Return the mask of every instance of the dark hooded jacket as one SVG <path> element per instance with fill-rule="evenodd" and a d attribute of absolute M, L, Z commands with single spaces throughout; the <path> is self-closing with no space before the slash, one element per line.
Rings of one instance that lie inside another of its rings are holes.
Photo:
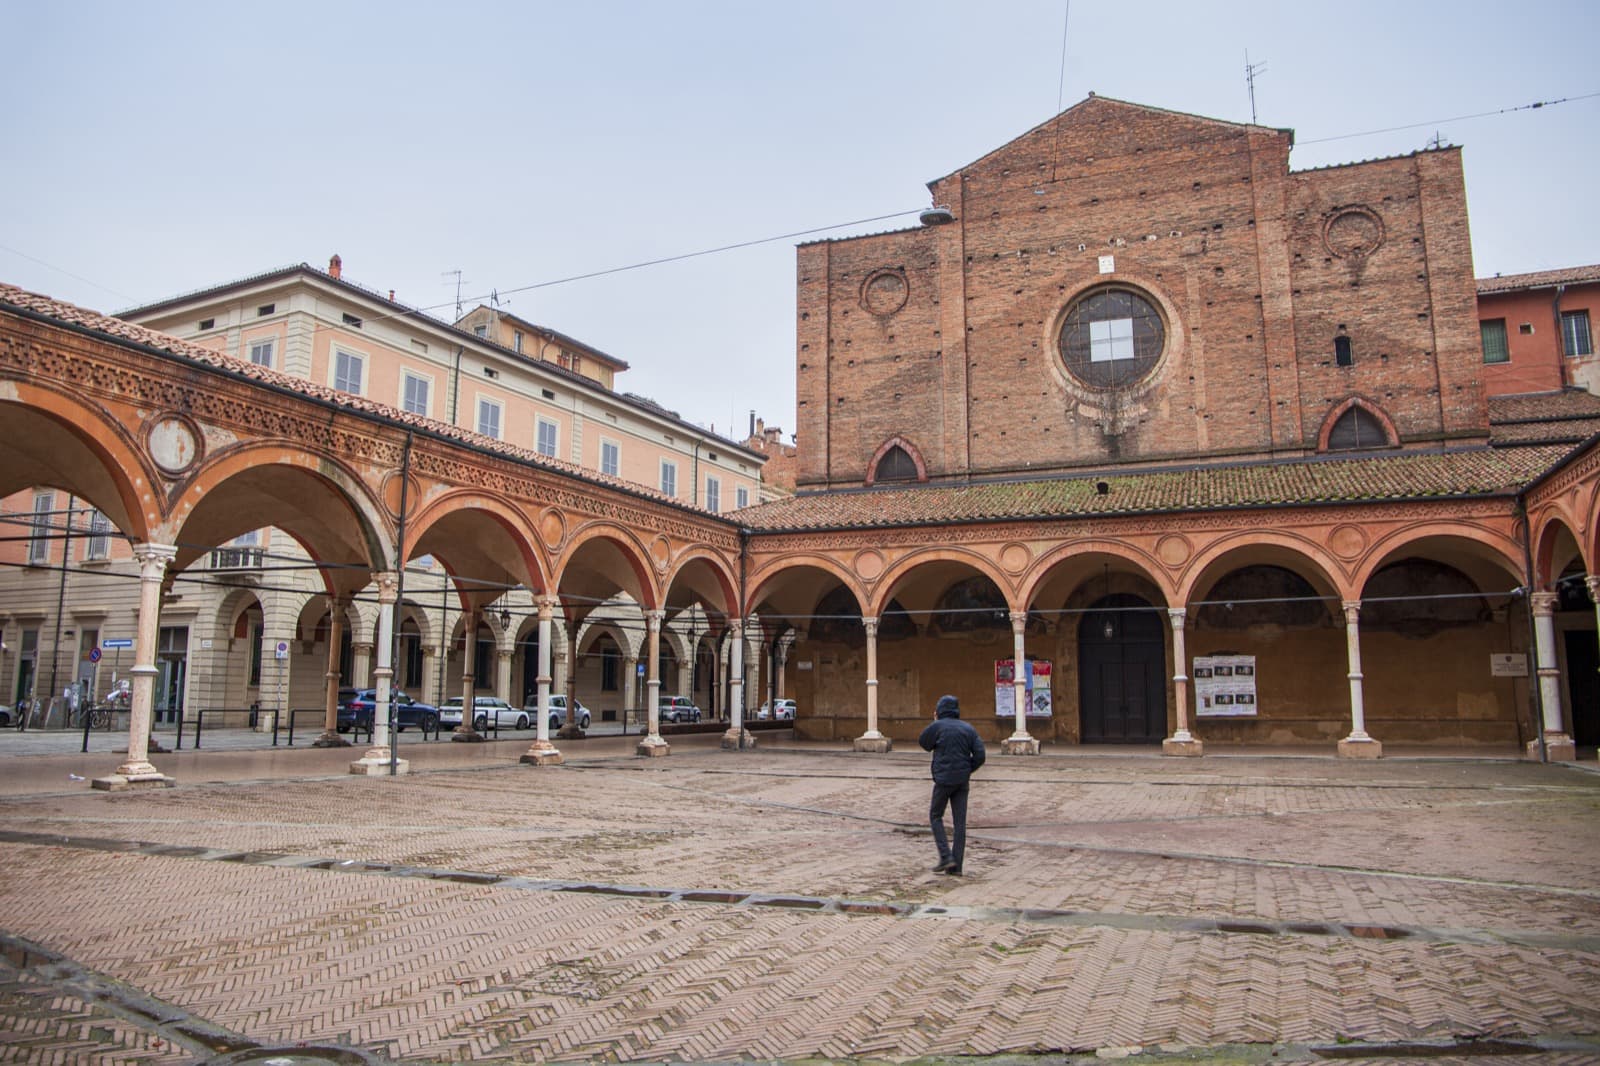
<path fill-rule="evenodd" d="M 959 719 L 959 704 L 954 696 L 946 695 L 939 700 L 936 706 L 936 720 L 924 729 L 919 738 L 919 744 L 925 750 L 932 752 L 931 769 L 934 782 L 941 785 L 959 785 L 967 782 L 971 774 L 984 764 L 986 757 L 984 745 L 976 730 L 969 724 Z"/>

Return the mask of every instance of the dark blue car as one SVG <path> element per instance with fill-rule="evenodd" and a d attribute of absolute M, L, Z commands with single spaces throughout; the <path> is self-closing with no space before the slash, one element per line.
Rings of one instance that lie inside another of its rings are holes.
<path fill-rule="evenodd" d="M 361 731 L 371 731 L 376 703 L 376 690 L 370 688 L 360 689 L 346 688 L 339 691 L 338 704 L 338 730 L 345 733 L 354 727 Z M 438 727 L 438 710 L 434 706 L 413 700 L 401 690 L 391 689 L 391 698 L 395 715 L 396 731 L 403 731 L 411 725 L 426 731 L 436 731 Z"/>

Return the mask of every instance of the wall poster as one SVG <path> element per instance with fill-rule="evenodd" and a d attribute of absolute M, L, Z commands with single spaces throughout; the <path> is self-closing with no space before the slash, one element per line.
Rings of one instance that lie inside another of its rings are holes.
<path fill-rule="evenodd" d="M 1256 660 L 1254 656 L 1234 655 L 1198 656 L 1193 659 L 1193 684 L 1195 692 L 1197 717 L 1252 716 L 1257 715 Z"/>
<path fill-rule="evenodd" d="M 1025 716 L 1029 718 L 1051 718 L 1053 713 L 1052 678 L 1052 663 L 1044 660 L 1028 660 L 1023 663 L 1026 686 L 1026 699 Z M 995 704 L 997 717 L 1015 718 L 1014 660 L 995 660 Z"/>

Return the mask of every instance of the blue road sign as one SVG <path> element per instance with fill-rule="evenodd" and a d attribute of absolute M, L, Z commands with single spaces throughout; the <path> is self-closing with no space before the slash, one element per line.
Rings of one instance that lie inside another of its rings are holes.
<path fill-rule="evenodd" d="M 106 649 L 131 649 L 134 643 L 132 638 L 106 638 L 101 641 L 101 646 Z"/>

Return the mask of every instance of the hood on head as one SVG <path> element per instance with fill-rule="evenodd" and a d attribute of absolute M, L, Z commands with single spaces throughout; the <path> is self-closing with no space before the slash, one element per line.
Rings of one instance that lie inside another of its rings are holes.
<path fill-rule="evenodd" d="M 952 695 L 943 695 L 936 704 L 936 718 L 958 718 L 960 714 L 957 698 Z"/>

